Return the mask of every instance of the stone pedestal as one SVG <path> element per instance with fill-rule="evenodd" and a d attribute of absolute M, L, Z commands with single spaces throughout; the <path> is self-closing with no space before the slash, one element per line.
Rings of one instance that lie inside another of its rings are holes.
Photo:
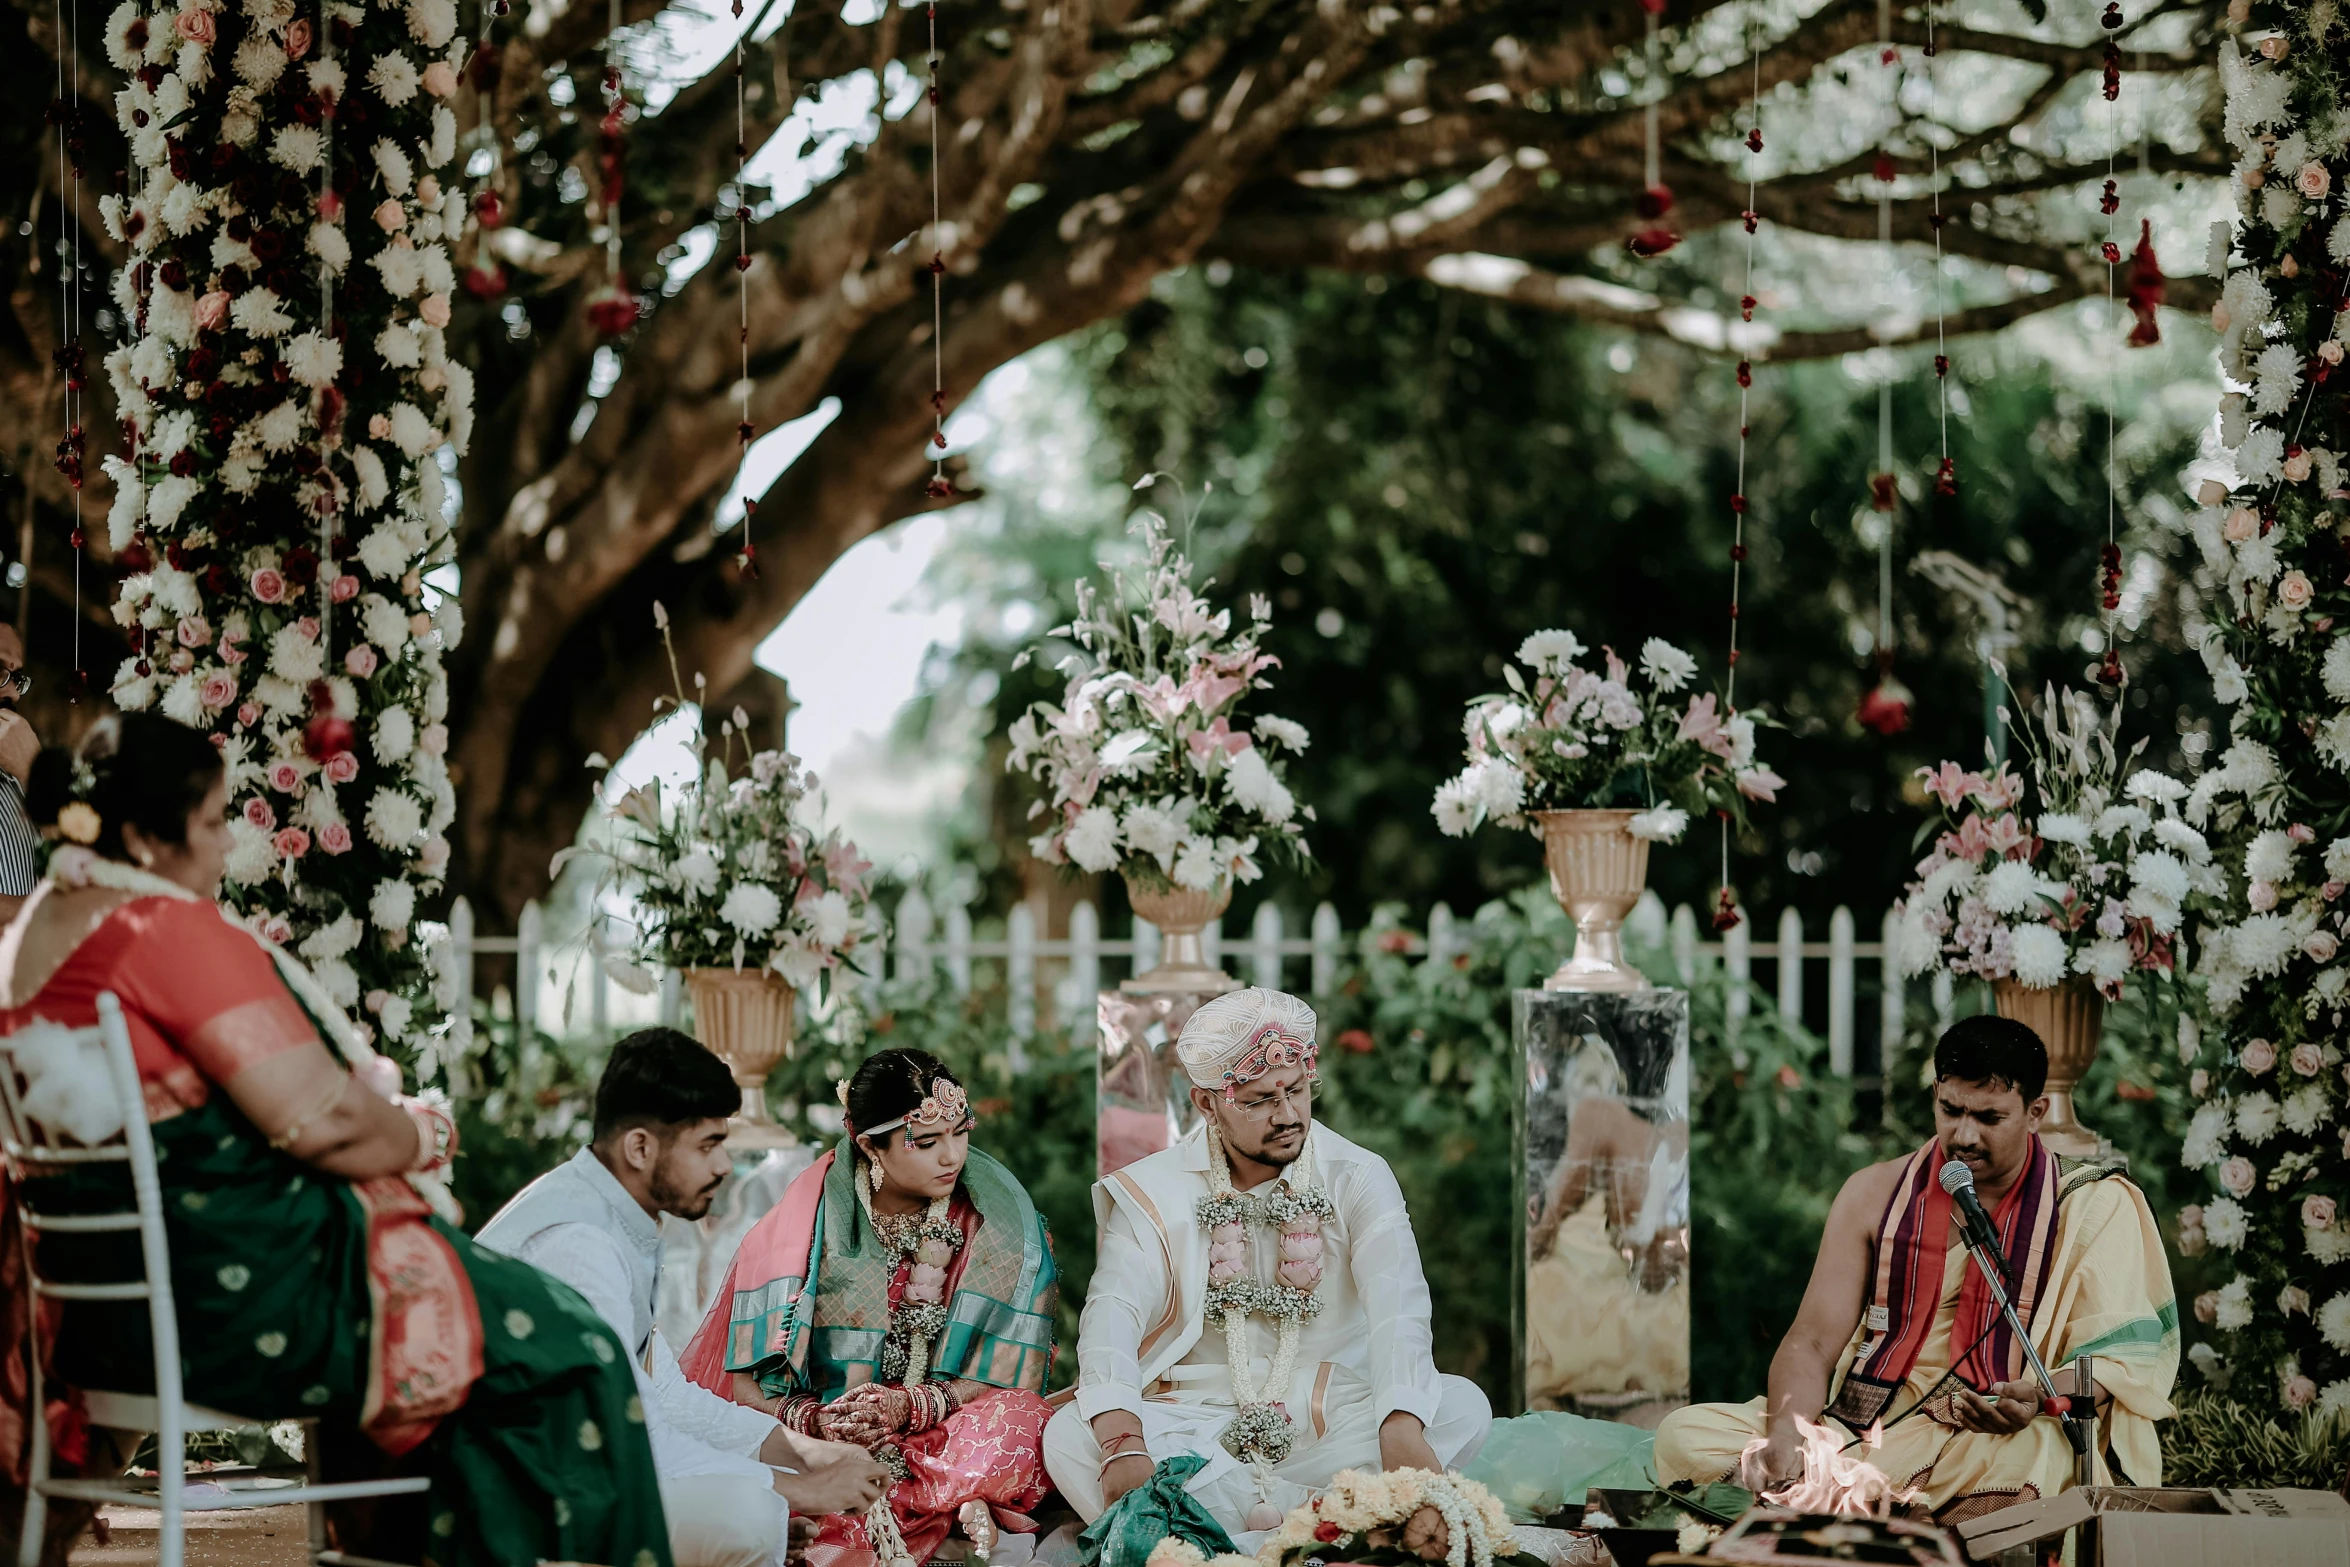
<path fill-rule="evenodd" d="M 789 1183 L 810 1166 L 820 1149 L 793 1145 L 737 1158 L 733 1175 L 721 1189 L 710 1212 L 697 1222 L 664 1216 L 661 1222 L 662 1264 L 656 1288 L 655 1313 L 657 1329 L 674 1352 L 682 1354 L 720 1286 L 744 1235 L 778 1203 Z"/>
<path fill-rule="evenodd" d="M 1619 993 L 1521 989 L 1513 994 L 1513 1025 L 1520 1068 L 1516 1147 L 1522 1182 L 1514 1317 L 1520 1408 L 1563 1410 L 1650 1426 L 1688 1399 L 1690 1357 L 1688 1152 L 1689 1110 L 1689 997 L 1677 989 Z"/>
<path fill-rule="evenodd" d="M 1100 992 L 1097 1001 L 1097 1171 L 1103 1176 L 1171 1144 L 1195 1126 L 1199 1116 L 1189 1097 L 1189 1080 L 1175 1054 L 1175 1038 L 1196 1009 L 1218 992 L 1133 994 L 1116 988 Z"/>

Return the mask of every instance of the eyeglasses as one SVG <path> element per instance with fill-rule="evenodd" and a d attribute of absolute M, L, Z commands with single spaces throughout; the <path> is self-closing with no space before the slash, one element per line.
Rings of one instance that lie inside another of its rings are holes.
<path fill-rule="evenodd" d="M 20 698 L 30 693 L 33 685 L 33 678 L 28 672 L 21 670 L 0 671 L 0 697 Z"/>
<path fill-rule="evenodd" d="M 1278 1107 L 1291 1107 L 1302 1113 L 1310 1110 L 1313 1088 L 1312 1080 L 1308 1079 L 1290 1087 L 1246 1099 L 1236 1099 L 1227 1101 L 1238 1115 L 1250 1121 L 1268 1120 Z"/>

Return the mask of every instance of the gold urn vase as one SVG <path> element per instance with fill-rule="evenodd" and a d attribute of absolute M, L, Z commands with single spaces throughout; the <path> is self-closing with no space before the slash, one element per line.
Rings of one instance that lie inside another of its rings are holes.
<path fill-rule="evenodd" d="M 1997 1015 L 2026 1024 L 2041 1038 L 2047 1053 L 2046 1093 L 2050 1106 L 2038 1133 L 2053 1153 L 2075 1157 L 2094 1157 L 2100 1152 L 2102 1139 L 2078 1119 L 2073 1100 L 2074 1090 L 2094 1060 L 2101 1035 L 2104 999 L 2090 982 L 2075 977 L 2051 988 L 2034 989 L 2009 978 L 1992 983 Z"/>
<path fill-rule="evenodd" d="M 767 969 L 694 968 L 685 972 L 693 1004 L 696 1036 L 727 1064 L 742 1095 L 741 1106 L 729 1124 L 728 1144 L 736 1149 L 753 1151 L 792 1146 L 794 1138 L 774 1121 L 767 1108 L 764 1084 L 769 1073 L 792 1052 L 797 993 L 782 977 Z"/>
<path fill-rule="evenodd" d="M 1622 926 L 1645 890 L 1649 842 L 1630 833 L 1629 824 L 1636 812 L 1624 809 L 1575 809 L 1532 812 L 1543 842 L 1546 866 L 1554 895 L 1577 926 L 1574 954 L 1543 982 L 1547 990 L 1627 992 L 1652 988 L 1643 974 L 1624 959 Z"/>
<path fill-rule="evenodd" d="M 1123 877 L 1133 914 L 1155 926 L 1162 938 L 1156 966 L 1121 983 L 1120 990 L 1129 995 L 1219 995 L 1241 988 L 1240 983 L 1208 962 L 1202 940 L 1203 930 L 1229 908 L 1233 889 L 1227 877 L 1213 891 L 1203 892 L 1176 886 L 1146 887 L 1129 875 Z"/>

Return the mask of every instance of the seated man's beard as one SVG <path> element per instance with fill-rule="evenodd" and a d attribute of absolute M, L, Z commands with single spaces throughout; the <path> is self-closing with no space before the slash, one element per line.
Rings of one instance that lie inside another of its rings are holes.
<path fill-rule="evenodd" d="M 1264 1164 L 1279 1167 L 1295 1162 L 1304 1150 L 1307 1139 L 1301 1134 L 1294 1141 L 1277 1147 L 1271 1145 L 1284 1133 L 1305 1131 L 1303 1122 L 1268 1128 L 1258 1136 L 1256 1149 L 1240 1149 L 1244 1156 Z"/>
<path fill-rule="evenodd" d="M 657 1207 L 686 1220 L 697 1220 L 708 1213 L 723 1177 L 697 1190 L 691 1190 L 669 1179 L 665 1171 L 657 1170 L 650 1191 Z"/>

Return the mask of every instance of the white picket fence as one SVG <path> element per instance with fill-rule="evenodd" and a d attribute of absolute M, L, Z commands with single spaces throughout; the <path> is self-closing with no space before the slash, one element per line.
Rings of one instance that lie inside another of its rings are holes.
<path fill-rule="evenodd" d="M 1001 937 L 977 937 L 970 909 L 953 903 L 940 911 L 917 889 L 901 900 L 894 923 L 860 947 L 865 971 L 911 981 L 941 974 L 958 995 L 974 989 L 977 964 L 1000 965 L 1008 1024 L 1018 1042 L 1035 1037 L 1042 1000 L 1063 1020 L 1085 1017 L 1103 985 L 1157 963 L 1160 933 L 1140 919 L 1126 938 L 1103 936 L 1099 910 L 1089 901 L 1074 905 L 1064 937 L 1041 937 L 1029 905 L 1013 906 Z M 1756 941 L 1757 920 L 1748 919 L 1719 939 L 1702 939 L 1698 916 L 1685 904 L 1668 914 L 1652 892 L 1632 917 L 1634 938 L 1669 948 L 1684 983 L 1694 980 L 1700 963 L 1720 961 L 1737 982 L 1730 999 L 1732 1020 L 1749 1014 L 1757 964 L 1769 968 L 1780 1016 L 1824 1025 L 1833 1071 L 1852 1074 L 1862 966 L 1877 970 L 1880 1040 L 1902 1039 L 1909 994 L 1897 966 L 1885 961 L 1895 937 L 1893 914 L 1882 916 L 1876 941 L 1859 941 L 1859 924 L 1847 907 L 1832 912 L 1824 941 L 1810 939 L 1796 909 L 1780 911 L 1773 940 Z M 538 904 L 526 904 L 513 937 L 478 936 L 471 907 L 460 898 L 434 944 L 444 1006 L 476 992 L 476 958 L 496 954 L 517 958 L 509 1006 L 520 1026 L 603 1038 L 618 1028 L 679 1020 L 682 990 L 675 973 L 664 974 L 656 998 L 619 991 L 576 941 L 551 947 Z M 1249 982 L 1277 989 L 1302 976 L 1309 996 L 1329 993 L 1351 939 L 1331 904 L 1316 907 L 1303 935 L 1292 935 L 1283 909 L 1260 903 L 1242 936 L 1228 938 L 1220 921 L 1203 933 L 1210 961 L 1233 966 Z M 1448 963 L 1467 945 L 1462 923 L 1440 902 L 1408 950 L 1423 963 Z M 1806 1016 L 1807 978 L 1824 961 L 1827 976 L 1824 1018 Z M 1949 975 L 1937 974 L 1929 995 L 1938 1027 L 1955 1012 Z M 456 1046 L 469 1044 L 473 1025 L 468 1008 L 456 1008 Z"/>

